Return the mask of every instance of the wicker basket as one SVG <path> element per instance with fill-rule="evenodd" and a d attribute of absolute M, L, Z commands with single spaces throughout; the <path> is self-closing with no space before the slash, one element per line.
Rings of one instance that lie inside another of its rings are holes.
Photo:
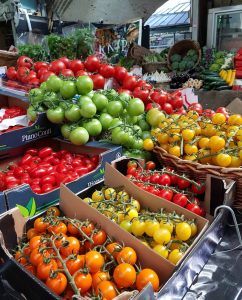
<path fill-rule="evenodd" d="M 0 50 L 0 66 L 5 66 L 9 67 L 11 66 L 15 66 L 18 58 L 18 53 L 14 52 L 4 51 L 5 50 Z"/>
<path fill-rule="evenodd" d="M 171 65 L 172 64 L 171 60 L 171 56 L 175 54 L 180 54 L 182 57 L 186 55 L 187 52 L 191 49 L 192 49 L 196 50 L 198 57 L 198 59 L 196 63 L 193 68 L 194 68 L 200 63 L 202 55 L 201 49 L 199 43 L 195 41 L 191 40 L 182 40 L 173 45 L 170 49 L 168 53 L 167 61 L 167 65 L 170 70 L 172 70 Z"/>
<path fill-rule="evenodd" d="M 207 174 L 218 176 L 222 178 L 229 179 L 236 181 L 236 199 L 234 199 L 234 204 L 233 206 L 239 209 L 242 209 L 242 168 L 223 168 L 218 166 L 210 165 L 204 165 L 196 162 L 184 160 L 170 154 L 165 150 L 159 147 L 155 147 L 154 151 L 158 159 L 162 165 L 172 167 L 178 171 L 179 173 L 188 175 L 190 177 L 200 181 L 205 181 Z"/>
<path fill-rule="evenodd" d="M 166 64 L 159 62 L 156 62 L 152 63 L 143 63 L 142 66 L 142 70 L 143 74 L 147 73 L 150 74 L 155 73 L 157 71 L 159 72 L 163 70 L 166 65 Z"/>

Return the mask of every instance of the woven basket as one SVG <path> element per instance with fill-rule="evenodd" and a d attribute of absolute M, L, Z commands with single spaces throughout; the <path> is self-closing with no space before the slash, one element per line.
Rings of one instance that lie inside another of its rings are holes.
<path fill-rule="evenodd" d="M 143 74 L 147 73 L 150 74 L 155 73 L 157 71 L 159 72 L 163 70 L 164 67 L 166 67 L 166 63 L 156 62 L 152 63 L 143 63 L 142 66 L 142 70 Z"/>
<path fill-rule="evenodd" d="M 211 165 L 204 165 L 196 162 L 184 160 L 170 154 L 165 150 L 158 146 L 154 148 L 155 155 L 156 153 L 158 159 L 162 165 L 171 167 L 177 170 L 179 173 L 188 175 L 189 177 L 199 181 L 205 181 L 207 173 L 212 175 L 217 176 L 222 178 L 229 179 L 236 181 L 236 198 L 233 206 L 239 209 L 242 209 L 242 168 L 225 168 L 217 166 Z"/>
<path fill-rule="evenodd" d="M 18 53 L 14 52 L 4 51 L 5 50 L 0 50 L 0 66 L 5 66 L 9 67 L 11 66 L 15 66 L 18 58 Z"/>
<path fill-rule="evenodd" d="M 133 59 L 140 60 L 142 60 L 145 55 L 152 53 L 150 50 L 144 47 L 140 46 L 136 44 L 131 44 L 129 49 L 128 52 L 127 56 Z"/>
<path fill-rule="evenodd" d="M 198 59 L 196 63 L 193 68 L 194 68 L 199 64 L 201 60 L 202 54 L 201 50 L 200 45 L 198 42 L 191 40 L 182 40 L 173 45 L 170 49 L 168 53 L 167 61 L 167 65 L 170 70 L 172 70 L 171 65 L 172 64 L 171 60 L 171 56 L 175 54 L 180 54 L 183 58 L 189 50 L 192 49 L 196 50 L 198 57 Z"/>

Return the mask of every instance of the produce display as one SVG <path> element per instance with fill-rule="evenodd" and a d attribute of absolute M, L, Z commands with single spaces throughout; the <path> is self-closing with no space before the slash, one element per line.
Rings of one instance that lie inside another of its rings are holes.
<path fill-rule="evenodd" d="M 0 108 L 0 134 L 11 131 L 19 129 L 24 127 L 25 126 L 21 125 L 21 118 L 17 118 L 19 117 L 28 115 L 27 114 L 27 110 L 23 108 L 16 106 L 14 106 L 10 108 L 8 107 L 4 107 Z"/>
<path fill-rule="evenodd" d="M 36 218 L 32 227 L 27 232 L 27 238 L 24 236 L 15 253 L 15 259 L 27 270 L 46 284 L 48 288 L 58 295 L 61 295 L 63 299 L 71 300 L 73 295 L 86 296 L 93 298 L 112 300 L 122 292 L 136 290 L 140 291 L 150 282 L 155 292 L 159 289 L 159 278 L 154 270 L 147 268 L 141 269 L 138 265 L 138 258 L 135 249 L 134 249 L 114 240 L 107 236 L 106 232 L 88 220 L 82 220 L 73 219 L 62 216 L 58 208 L 54 207 L 50 207 L 44 216 Z"/>
<path fill-rule="evenodd" d="M 171 62 L 172 62 L 171 66 L 173 71 L 179 71 L 183 72 L 183 71 L 192 69 L 195 65 L 197 63 L 198 57 L 197 51 L 195 49 L 191 49 L 185 54 L 187 55 L 182 56 L 179 54 L 173 54 L 171 57 Z"/>
<path fill-rule="evenodd" d="M 242 132 L 242 116 L 238 114 L 229 115 L 227 110 L 223 107 L 218 108 L 215 112 L 209 109 L 203 110 L 201 105 L 197 103 L 198 104 L 191 105 L 186 115 L 178 115 L 166 116 L 158 111 L 154 111 L 154 115 L 157 116 L 157 124 L 153 124 L 154 128 L 152 131 L 152 135 L 159 145 L 169 153 L 185 160 L 194 161 L 204 164 L 211 164 L 223 167 L 232 167 L 230 168 L 240 167 L 242 163 L 242 150 L 241 146 Z"/>
<path fill-rule="evenodd" d="M 135 184 L 142 189 L 162 198 L 173 202 L 178 205 L 184 207 L 189 210 L 201 216 L 205 216 L 206 214 L 204 210 L 200 205 L 200 200 L 198 199 L 204 200 L 203 198 L 205 190 L 205 184 L 191 180 L 191 179 L 184 175 L 180 175 L 171 168 L 164 168 L 161 170 L 155 170 L 155 163 L 152 161 L 147 162 L 145 169 L 141 168 L 135 161 L 130 161 L 127 165 L 127 177 Z"/>
<path fill-rule="evenodd" d="M 50 147 L 45 147 L 41 149 L 32 148 L 28 149 L 18 162 L 10 163 L 6 169 L 0 172 L 0 191 L 4 191 L 18 186 L 22 184 L 28 184 L 34 193 L 39 194 L 47 193 L 59 187 L 61 183 L 68 183 L 73 181 L 90 172 L 96 168 L 99 162 L 98 156 L 94 156 L 90 157 L 84 154 L 73 154 L 66 150 L 55 151 Z"/>
<path fill-rule="evenodd" d="M 104 186 L 102 189 L 94 191 L 92 195 L 83 199 L 83 201 L 99 211 L 114 222 L 120 225 L 120 227 L 132 234 L 142 241 L 146 246 L 150 247 L 159 254 L 174 264 L 177 264 L 179 260 L 183 257 L 184 252 L 188 249 L 197 233 L 197 228 L 195 220 L 188 220 L 184 219 L 184 216 L 179 215 L 175 212 L 169 213 L 163 209 L 159 212 L 152 212 L 147 208 L 141 207 L 139 200 L 135 199 L 126 192 L 124 188 L 116 189 Z"/>

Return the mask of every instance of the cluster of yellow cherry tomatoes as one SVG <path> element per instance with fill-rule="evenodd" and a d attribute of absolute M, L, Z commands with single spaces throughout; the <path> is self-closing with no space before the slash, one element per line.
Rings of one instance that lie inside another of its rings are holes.
<path fill-rule="evenodd" d="M 236 168 L 242 166 L 242 116 L 238 114 L 234 114 L 229 116 L 219 112 L 214 114 L 210 117 L 205 115 L 200 115 L 195 111 L 191 110 L 185 115 L 174 114 L 161 117 L 158 127 L 152 129 L 151 133 L 154 138 L 146 141 L 147 149 L 152 150 L 155 144 L 156 143 L 170 154 L 185 160 L 194 161 L 204 164 L 210 164 L 222 167 Z"/>
<path fill-rule="evenodd" d="M 95 208 L 114 222 L 120 225 L 120 227 L 137 237 L 142 243 L 151 248 L 159 254 L 174 264 L 177 264 L 184 254 L 198 232 L 197 226 L 195 220 L 186 220 L 181 216 L 175 213 L 168 213 L 163 210 L 159 212 L 151 212 L 150 210 L 141 208 L 139 201 L 130 196 L 126 191 L 107 187 L 103 187 L 103 189 L 94 191 L 90 198 L 88 196 L 82 200 Z"/>

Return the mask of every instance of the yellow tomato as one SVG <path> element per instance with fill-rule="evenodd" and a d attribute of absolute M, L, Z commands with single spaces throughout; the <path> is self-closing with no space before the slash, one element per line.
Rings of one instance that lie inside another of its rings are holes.
<path fill-rule="evenodd" d="M 83 199 L 83 203 L 84 202 L 88 204 L 90 204 L 92 201 L 92 199 L 88 197 L 87 197 Z"/>
<path fill-rule="evenodd" d="M 160 227 L 159 222 L 155 220 L 146 220 L 145 223 L 146 227 L 145 225 L 145 232 L 148 236 L 153 237 L 155 231 L 159 229 Z"/>
<path fill-rule="evenodd" d="M 229 154 L 221 153 L 216 156 L 216 161 L 219 166 L 224 167 L 228 167 L 231 163 L 232 160 L 230 155 Z"/>
<path fill-rule="evenodd" d="M 188 223 L 184 222 L 182 222 L 177 224 L 175 229 L 176 235 L 179 240 L 186 241 L 191 237 L 191 227 Z"/>
<path fill-rule="evenodd" d="M 210 157 L 211 153 L 210 150 L 204 149 L 200 149 L 198 153 L 198 157 L 199 161 L 203 164 L 209 164 L 211 161 L 211 155 Z"/>
<path fill-rule="evenodd" d="M 104 196 L 102 191 L 95 191 L 92 195 L 92 200 L 96 202 L 104 200 Z"/>
<path fill-rule="evenodd" d="M 181 258 L 182 258 L 183 254 L 179 249 L 175 249 L 171 251 L 168 257 L 168 260 L 174 264 L 175 266 L 178 263 Z"/>
<path fill-rule="evenodd" d="M 185 155 L 183 158 L 184 160 L 193 161 L 197 160 L 197 156 L 195 155 Z"/>
<path fill-rule="evenodd" d="M 158 127 L 161 129 L 163 129 L 167 127 L 168 125 L 168 123 L 164 121 L 163 121 L 159 123 Z"/>
<path fill-rule="evenodd" d="M 240 158 L 240 157 L 235 156 L 231 156 L 231 162 L 229 166 L 229 167 L 234 168 L 240 167 L 242 163 L 241 159 Z"/>
<path fill-rule="evenodd" d="M 120 191 L 117 195 L 117 200 L 121 202 L 127 202 L 129 200 L 129 196 L 127 192 L 123 191 Z"/>
<path fill-rule="evenodd" d="M 198 149 L 196 145 L 190 144 L 185 144 L 184 148 L 184 152 L 189 155 L 196 154 L 198 151 Z"/>
<path fill-rule="evenodd" d="M 186 129 L 182 130 L 182 136 L 185 142 L 186 141 L 190 141 L 194 138 L 195 134 L 195 131 L 190 129 Z"/>
<path fill-rule="evenodd" d="M 242 141 L 242 129 L 239 129 L 236 134 L 236 139 L 240 141 Z"/>
<path fill-rule="evenodd" d="M 179 133 L 180 131 L 180 127 L 176 124 L 171 124 L 168 131 L 170 133 Z"/>
<path fill-rule="evenodd" d="M 151 135 L 155 137 L 158 137 L 156 136 L 160 133 L 160 129 L 158 128 L 153 129 L 151 131 Z"/>
<path fill-rule="evenodd" d="M 107 188 L 104 193 L 105 198 L 106 200 L 115 199 L 116 197 L 116 191 L 112 188 Z"/>
<path fill-rule="evenodd" d="M 212 118 L 212 120 L 213 124 L 217 125 L 221 125 L 221 124 L 225 123 L 226 119 L 225 115 L 221 113 L 215 113 Z"/>
<path fill-rule="evenodd" d="M 154 144 L 152 140 L 153 139 L 147 138 L 149 139 L 145 139 L 143 143 L 143 146 L 144 150 L 148 151 L 152 151 L 154 148 Z"/>
<path fill-rule="evenodd" d="M 211 150 L 216 151 L 218 151 L 224 148 L 225 144 L 225 140 L 222 138 L 218 136 L 212 136 L 209 141 L 209 145 L 207 146 L 209 146 Z"/>
<path fill-rule="evenodd" d="M 204 137 L 200 139 L 198 143 L 198 146 L 201 148 L 207 148 L 209 143 L 209 138 Z"/>
<path fill-rule="evenodd" d="M 154 231 L 153 238 L 158 244 L 168 244 L 170 242 L 171 238 L 171 234 L 169 230 L 163 227 L 161 228 L 160 228 Z"/>
<path fill-rule="evenodd" d="M 169 135 L 168 142 L 171 143 L 177 142 L 181 140 L 181 137 L 179 133 L 173 133 Z"/>
<path fill-rule="evenodd" d="M 212 124 L 206 124 L 206 128 L 205 129 L 206 133 L 205 135 L 210 137 L 214 135 L 216 135 L 217 131 L 216 127 Z"/>
<path fill-rule="evenodd" d="M 160 147 L 163 149 L 168 152 L 169 148 L 169 144 L 160 144 Z"/>
<path fill-rule="evenodd" d="M 141 207 L 140 208 L 140 204 L 138 200 L 134 199 L 132 199 L 131 202 L 130 206 L 134 208 L 139 212 Z"/>
<path fill-rule="evenodd" d="M 157 135 L 157 139 L 159 143 L 160 144 L 164 144 L 168 142 L 169 137 L 167 133 L 160 133 Z"/>
<path fill-rule="evenodd" d="M 235 114 L 230 116 L 229 116 L 228 120 L 228 124 L 231 125 L 242 125 L 242 119 L 241 115 L 237 114 Z"/>
<path fill-rule="evenodd" d="M 172 146 L 169 146 L 168 150 L 169 154 L 179 157 L 180 157 L 181 153 L 181 151 L 180 146 L 174 145 L 170 145 Z"/>
<path fill-rule="evenodd" d="M 154 246 L 153 250 L 161 256 L 165 258 L 167 258 L 169 253 L 167 248 L 166 247 L 166 246 L 158 244 L 155 246 Z"/>
<path fill-rule="evenodd" d="M 171 234 L 172 234 L 174 227 L 173 223 L 169 221 L 165 222 L 167 221 L 161 221 L 160 223 L 160 227 L 163 228 L 164 228 L 168 229 Z"/>
<path fill-rule="evenodd" d="M 136 209 L 132 208 L 127 208 L 126 211 L 125 217 L 123 217 L 127 220 L 131 220 L 138 217 L 138 213 Z"/>
<path fill-rule="evenodd" d="M 191 230 L 191 237 L 194 237 L 197 233 L 198 229 L 196 223 L 194 222 L 190 224 Z"/>
<path fill-rule="evenodd" d="M 191 110 L 189 112 L 188 110 L 187 116 L 192 119 L 195 120 L 197 120 L 199 118 L 199 114 L 195 111 Z"/>

